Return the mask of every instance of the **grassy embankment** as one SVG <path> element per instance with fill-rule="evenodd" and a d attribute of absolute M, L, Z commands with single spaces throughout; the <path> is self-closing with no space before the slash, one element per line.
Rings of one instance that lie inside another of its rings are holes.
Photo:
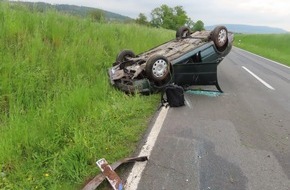
<path fill-rule="evenodd" d="M 148 28 L 135 25 L 109 24 L 96 23 L 88 19 L 82 19 L 49 11 L 45 13 L 31 12 L 22 7 L 11 8 L 7 3 L 0 3 L 0 138 L 0 189 L 77 189 L 87 177 L 95 175 L 98 171 L 95 165 L 96 160 L 103 157 L 111 162 L 130 155 L 134 151 L 137 144 L 146 128 L 149 119 L 156 109 L 160 96 L 128 96 L 112 88 L 108 81 L 107 70 L 114 61 L 117 53 L 122 49 L 129 48 L 138 53 L 173 38 L 175 33 L 165 30 Z"/>
<path fill-rule="evenodd" d="M 249 51 L 270 59 L 273 60 L 277 61 L 286 65 L 290 66 L 290 48 L 289 44 L 290 40 L 290 34 L 267 34 L 263 35 L 259 34 L 255 35 L 253 34 L 249 35 L 243 34 L 245 35 L 235 35 L 235 46 Z"/>

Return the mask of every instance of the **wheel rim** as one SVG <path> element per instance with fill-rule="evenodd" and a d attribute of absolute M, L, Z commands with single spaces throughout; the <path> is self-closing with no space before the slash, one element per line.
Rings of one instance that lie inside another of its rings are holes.
<path fill-rule="evenodd" d="M 223 29 L 219 32 L 218 37 L 218 43 L 222 46 L 226 43 L 227 37 L 227 31 L 224 29 Z"/>
<path fill-rule="evenodd" d="M 158 78 L 163 77 L 167 71 L 167 62 L 165 60 L 161 59 L 157 60 L 153 65 L 152 70 L 153 75 Z"/>

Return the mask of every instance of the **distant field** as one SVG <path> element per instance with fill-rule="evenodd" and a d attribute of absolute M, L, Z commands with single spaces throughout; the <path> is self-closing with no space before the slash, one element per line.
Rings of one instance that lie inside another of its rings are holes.
<path fill-rule="evenodd" d="M 159 100 L 159 96 L 129 96 L 111 87 L 108 81 L 107 70 L 113 63 L 118 52 L 123 49 L 131 49 L 139 53 L 174 37 L 174 32 L 165 30 L 148 28 L 136 25 L 108 24 L 96 23 L 89 19 L 83 19 L 50 11 L 42 13 L 36 12 L 29 12 L 25 7 L 19 6 L 10 7 L 7 3 L 0 2 L 0 135 L 0 189 L 77 189 L 88 178 L 99 172 L 95 164 L 96 160 L 103 157 L 112 162 L 132 154 L 144 132 L 152 115 L 156 110 Z"/>
<path fill-rule="evenodd" d="M 286 65 L 290 66 L 290 44 L 289 46 L 290 38 L 290 34 L 261 34 L 259 35 L 235 35 L 235 46 L 236 46 L 249 51 L 270 59 L 277 61 Z"/>

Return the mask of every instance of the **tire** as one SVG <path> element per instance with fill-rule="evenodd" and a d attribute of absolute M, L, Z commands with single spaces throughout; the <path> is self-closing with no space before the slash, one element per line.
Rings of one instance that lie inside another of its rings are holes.
<path fill-rule="evenodd" d="M 224 51 L 226 48 L 228 44 L 228 32 L 226 27 L 222 26 L 218 26 L 212 31 L 211 38 L 213 41 L 215 45 L 219 51 Z"/>
<path fill-rule="evenodd" d="M 165 56 L 159 55 L 152 55 L 148 60 L 146 64 L 145 70 L 148 77 L 148 78 L 154 82 L 160 83 L 161 82 L 168 78 L 170 75 L 171 69 L 171 65 L 167 58 Z"/>
<path fill-rule="evenodd" d="M 135 53 L 133 51 L 129 50 L 123 50 L 120 52 L 119 53 L 116 58 L 116 62 L 112 64 L 114 65 L 112 66 L 116 66 L 118 64 L 128 60 L 128 58 L 132 58 L 136 57 Z"/>
<path fill-rule="evenodd" d="M 191 35 L 191 31 L 190 31 L 189 27 L 183 26 L 179 28 L 176 32 L 176 38 L 185 38 Z"/>

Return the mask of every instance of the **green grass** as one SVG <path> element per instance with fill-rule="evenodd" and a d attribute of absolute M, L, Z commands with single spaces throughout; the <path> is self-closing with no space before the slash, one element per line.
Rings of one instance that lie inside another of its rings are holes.
<path fill-rule="evenodd" d="M 270 59 L 277 61 L 286 65 L 290 66 L 290 48 L 289 44 L 290 40 L 290 34 L 274 34 L 256 35 L 252 34 L 254 35 L 235 35 L 235 46 L 236 46 L 249 51 Z"/>
<path fill-rule="evenodd" d="M 114 61 L 118 52 L 123 49 L 133 49 L 137 54 L 174 37 L 174 32 L 165 30 L 148 28 L 134 25 L 96 23 L 88 19 L 82 19 L 67 15 L 61 15 L 53 10 L 44 13 L 34 12 L 29 12 L 25 7 L 17 6 L 10 7 L 8 3 L 1 2 L 0 7 L 0 141 L 0 189 L 78 189 L 83 182 L 88 178 L 95 175 L 98 171 L 95 165 L 96 160 L 103 157 L 112 162 L 132 154 L 146 127 L 151 116 L 155 111 L 159 101 L 159 96 L 129 96 L 111 87 L 108 81 L 107 70 Z"/>

